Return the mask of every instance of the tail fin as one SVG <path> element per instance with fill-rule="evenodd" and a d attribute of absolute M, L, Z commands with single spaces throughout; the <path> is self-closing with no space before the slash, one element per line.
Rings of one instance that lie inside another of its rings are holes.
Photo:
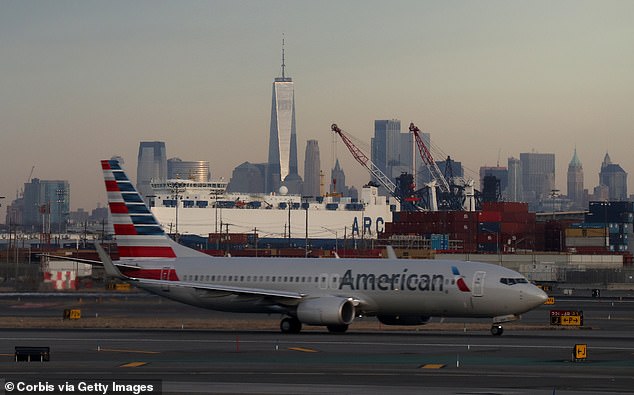
<path fill-rule="evenodd" d="M 154 216 L 145 204 L 142 198 L 125 173 L 117 160 L 102 160 L 101 164 L 104 175 L 109 207 L 113 222 L 114 231 L 116 236 L 120 259 L 133 259 L 144 258 L 148 259 L 163 258 L 174 258 L 181 256 L 206 255 L 187 248 L 176 243 L 167 236 Z"/>

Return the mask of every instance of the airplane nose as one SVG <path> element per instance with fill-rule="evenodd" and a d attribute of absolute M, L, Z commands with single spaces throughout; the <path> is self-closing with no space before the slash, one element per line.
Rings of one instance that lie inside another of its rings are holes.
<path fill-rule="evenodd" d="M 535 286 L 531 286 L 529 290 L 526 291 L 524 296 L 525 300 L 533 306 L 537 307 L 545 303 L 548 298 L 548 295 L 544 291 L 539 288 Z"/>

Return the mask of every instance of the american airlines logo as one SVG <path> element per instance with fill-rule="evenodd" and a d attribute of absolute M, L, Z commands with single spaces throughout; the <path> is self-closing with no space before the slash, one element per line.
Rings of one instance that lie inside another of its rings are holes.
<path fill-rule="evenodd" d="M 470 290 L 466 284 L 464 280 L 464 276 L 461 276 L 459 271 L 457 267 L 456 266 L 452 266 L 452 273 L 453 273 L 456 284 L 459 290 L 463 292 L 470 292 Z"/>
<path fill-rule="evenodd" d="M 371 290 L 388 291 L 399 290 L 421 291 L 440 292 L 444 291 L 444 283 L 445 277 L 441 274 L 414 274 L 408 273 L 408 269 L 404 268 L 402 273 L 380 274 L 360 273 L 354 274 L 352 270 L 348 269 L 343 276 L 339 286 L 339 290 L 345 289 L 354 290 Z"/>

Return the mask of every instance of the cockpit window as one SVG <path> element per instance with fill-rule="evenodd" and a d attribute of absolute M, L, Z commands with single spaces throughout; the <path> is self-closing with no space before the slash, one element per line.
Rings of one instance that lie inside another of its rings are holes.
<path fill-rule="evenodd" d="M 522 284 L 528 283 L 528 281 L 524 278 L 500 278 L 500 282 L 503 284 L 509 285 Z"/>

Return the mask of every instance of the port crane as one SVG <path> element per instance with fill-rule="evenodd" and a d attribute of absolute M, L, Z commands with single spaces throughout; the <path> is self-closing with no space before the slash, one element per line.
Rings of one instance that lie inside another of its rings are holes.
<path fill-rule="evenodd" d="M 349 135 L 341 130 L 336 124 L 331 124 L 331 130 L 340 137 L 357 162 L 367 169 L 376 180 L 394 197 L 399 201 L 402 210 L 411 211 L 422 211 L 426 203 L 424 196 L 425 194 L 423 190 L 415 191 L 414 186 L 413 178 L 409 173 L 404 173 L 396 179 L 396 184 L 377 167 L 363 151 L 354 143 Z"/>
<path fill-rule="evenodd" d="M 463 186 L 457 185 L 454 180 L 453 173 L 451 169 L 451 160 L 449 156 L 447 159 L 446 169 L 449 173 L 447 177 L 441 172 L 437 164 L 420 135 L 420 130 L 414 123 L 410 123 L 409 130 L 413 135 L 421 157 L 431 175 L 430 192 L 431 195 L 429 199 L 432 205 L 437 204 L 438 207 L 444 210 L 463 210 L 474 211 L 478 205 L 475 199 L 476 192 L 473 187 L 473 180 L 465 181 Z M 435 198 L 435 188 L 438 188 L 437 198 Z"/>

